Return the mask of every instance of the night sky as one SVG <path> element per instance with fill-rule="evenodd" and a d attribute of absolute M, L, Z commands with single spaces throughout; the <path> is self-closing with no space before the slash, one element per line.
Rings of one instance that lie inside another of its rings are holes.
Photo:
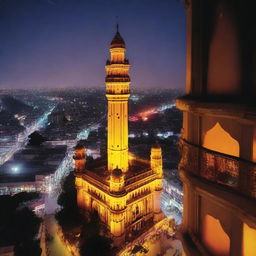
<path fill-rule="evenodd" d="M 104 66 L 109 53 L 109 45 L 115 33 L 117 16 L 119 21 L 119 30 L 126 43 L 127 55 L 131 64 L 131 72 L 132 86 L 140 89 L 151 88 L 184 88 L 185 84 L 185 13 L 184 4 L 179 0 L 0 0 L 0 88 L 31 88 L 82 87 L 86 88 L 104 86 L 105 71 Z"/>

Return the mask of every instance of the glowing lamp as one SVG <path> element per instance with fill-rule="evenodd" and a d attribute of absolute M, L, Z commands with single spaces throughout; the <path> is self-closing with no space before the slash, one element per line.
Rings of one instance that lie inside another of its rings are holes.
<path fill-rule="evenodd" d="M 20 168 L 17 166 L 13 166 L 11 169 L 13 173 L 18 173 Z"/>

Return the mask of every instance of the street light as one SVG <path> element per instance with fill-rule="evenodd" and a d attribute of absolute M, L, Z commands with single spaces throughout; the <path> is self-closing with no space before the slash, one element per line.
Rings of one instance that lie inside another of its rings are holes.
<path fill-rule="evenodd" d="M 20 168 L 17 166 L 13 166 L 11 169 L 13 173 L 18 173 Z"/>

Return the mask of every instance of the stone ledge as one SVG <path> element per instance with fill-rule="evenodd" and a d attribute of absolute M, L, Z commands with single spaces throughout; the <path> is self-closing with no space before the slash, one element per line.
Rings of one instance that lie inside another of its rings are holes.
<path fill-rule="evenodd" d="M 228 118 L 230 119 L 234 119 L 246 121 L 252 123 L 256 123 L 256 108 L 254 105 L 238 102 L 234 100 L 220 101 L 214 100 L 214 98 L 207 100 L 207 98 L 196 98 L 184 96 L 177 99 L 176 101 L 176 105 L 178 109 L 189 112 L 196 113 L 200 115 L 208 115 Z"/>

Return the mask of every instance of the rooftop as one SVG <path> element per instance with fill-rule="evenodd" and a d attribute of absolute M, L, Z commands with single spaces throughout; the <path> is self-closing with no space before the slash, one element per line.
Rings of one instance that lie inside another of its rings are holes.
<path fill-rule="evenodd" d="M 109 178 L 110 173 L 107 169 L 107 159 L 105 158 L 100 158 L 86 162 L 85 170 L 86 169 L 85 173 L 89 171 L 93 176 L 95 178 L 98 176 L 97 180 L 103 180 L 101 179 L 108 180 Z M 151 170 L 149 161 L 141 159 L 133 159 L 133 160 L 129 162 L 129 169 L 125 174 L 125 179 L 129 179 L 135 177 Z"/>

